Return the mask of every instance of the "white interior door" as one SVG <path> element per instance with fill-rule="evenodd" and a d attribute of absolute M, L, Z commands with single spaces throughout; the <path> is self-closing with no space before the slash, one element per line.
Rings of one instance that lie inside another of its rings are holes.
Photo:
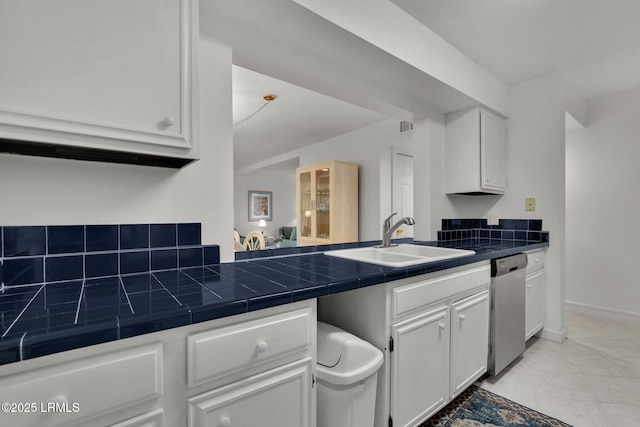
<path fill-rule="evenodd" d="M 392 212 L 399 213 L 392 219 L 396 221 L 404 217 L 413 217 L 413 157 L 409 151 L 401 149 L 393 148 L 392 171 Z M 414 238 L 413 226 L 402 225 L 394 234 L 393 238 Z"/>

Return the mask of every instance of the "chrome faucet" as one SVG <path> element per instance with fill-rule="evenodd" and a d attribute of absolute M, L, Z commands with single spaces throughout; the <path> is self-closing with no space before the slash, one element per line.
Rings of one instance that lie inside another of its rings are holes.
<path fill-rule="evenodd" d="M 403 218 L 393 225 L 391 225 L 391 218 L 398 213 L 394 213 L 387 218 L 386 218 L 383 224 L 383 235 L 382 244 L 375 247 L 381 248 L 394 246 L 398 246 L 390 243 L 391 237 L 394 231 L 402 225 L 404 224 L 409 225 L 414 225 L 415 223 L 414 219 L 410 217 Z"/>

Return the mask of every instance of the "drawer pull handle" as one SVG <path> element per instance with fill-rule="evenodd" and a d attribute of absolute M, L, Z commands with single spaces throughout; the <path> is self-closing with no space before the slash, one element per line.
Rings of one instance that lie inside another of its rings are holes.
<path fill-rule="evenodd" d="M 163 124 L 166 126 L 172 126 L 175 122 L 174 118 L 169 116 L 165 116 L 163 120 Z"/>
<path fill-rule="evenodd" d="M 67 396 L 63 395 L 58 395 L 51 399 L 52 404 L 53 403 L 66 405 L 67 403 L 68 405 L 69 400 Z"/>
<path fill-rule="evenodd" d="M 464 314 L 460 314 L 459 317 L 460 321 L 464 321 L 466 317 L 465 316 Z"/>
<path fill-rule="evenodd" d="M 263 341 L 259 341 L 256 347 L 257 353 L 261 354 L 266 352 L 268 350 L 268 346 L 267 342 Z"/>
<path fill-rule="evenodd" d="M 444 322 L 440 322 L 442 323 L 438 323 L 440 324 L 438 325 L 441 330 L 444 330 L 446 326 Z"/>
<path fill-rule="evenodd" d="M 217 427 L 230 427 L 231 425 L 231 419 L 229 418 L 230 417 L 224 416 L 220 418 L 218 422 Z"/>

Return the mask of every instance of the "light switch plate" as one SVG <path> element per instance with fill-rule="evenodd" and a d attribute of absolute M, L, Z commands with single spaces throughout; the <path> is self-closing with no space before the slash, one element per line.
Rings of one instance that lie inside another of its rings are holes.
<path fill-rule="evenodd" d="M 525 201 L 525 211 L 535 211 L 536 209 L 536 199 L 534 198 L 526 198 Z"/>

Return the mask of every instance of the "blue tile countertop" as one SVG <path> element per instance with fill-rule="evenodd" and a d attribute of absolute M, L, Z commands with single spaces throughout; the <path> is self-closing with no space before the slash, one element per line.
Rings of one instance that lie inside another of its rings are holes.
<path fill-rule="evenodd" d="M 315 252 L 257 258 L 235 262 L 102 277 L 63 281 L 5 288 L 0 295 L 0 365 L 78 348 L 228 316 L 418 275 L 549 246 L 549 242 L 473 238 L 447 242 L 413 242 L 428 245 L 436 245 L 476 250 L 476 255 L 404 268 L 391 268 L 326 256 L 322 252 L 330 247 L 317 247 Z M 340 248 L 371 245 L 377 242 L 336 245 Z M 268 255 L 289 254 L 276 251 L 260 251 Z"/>

